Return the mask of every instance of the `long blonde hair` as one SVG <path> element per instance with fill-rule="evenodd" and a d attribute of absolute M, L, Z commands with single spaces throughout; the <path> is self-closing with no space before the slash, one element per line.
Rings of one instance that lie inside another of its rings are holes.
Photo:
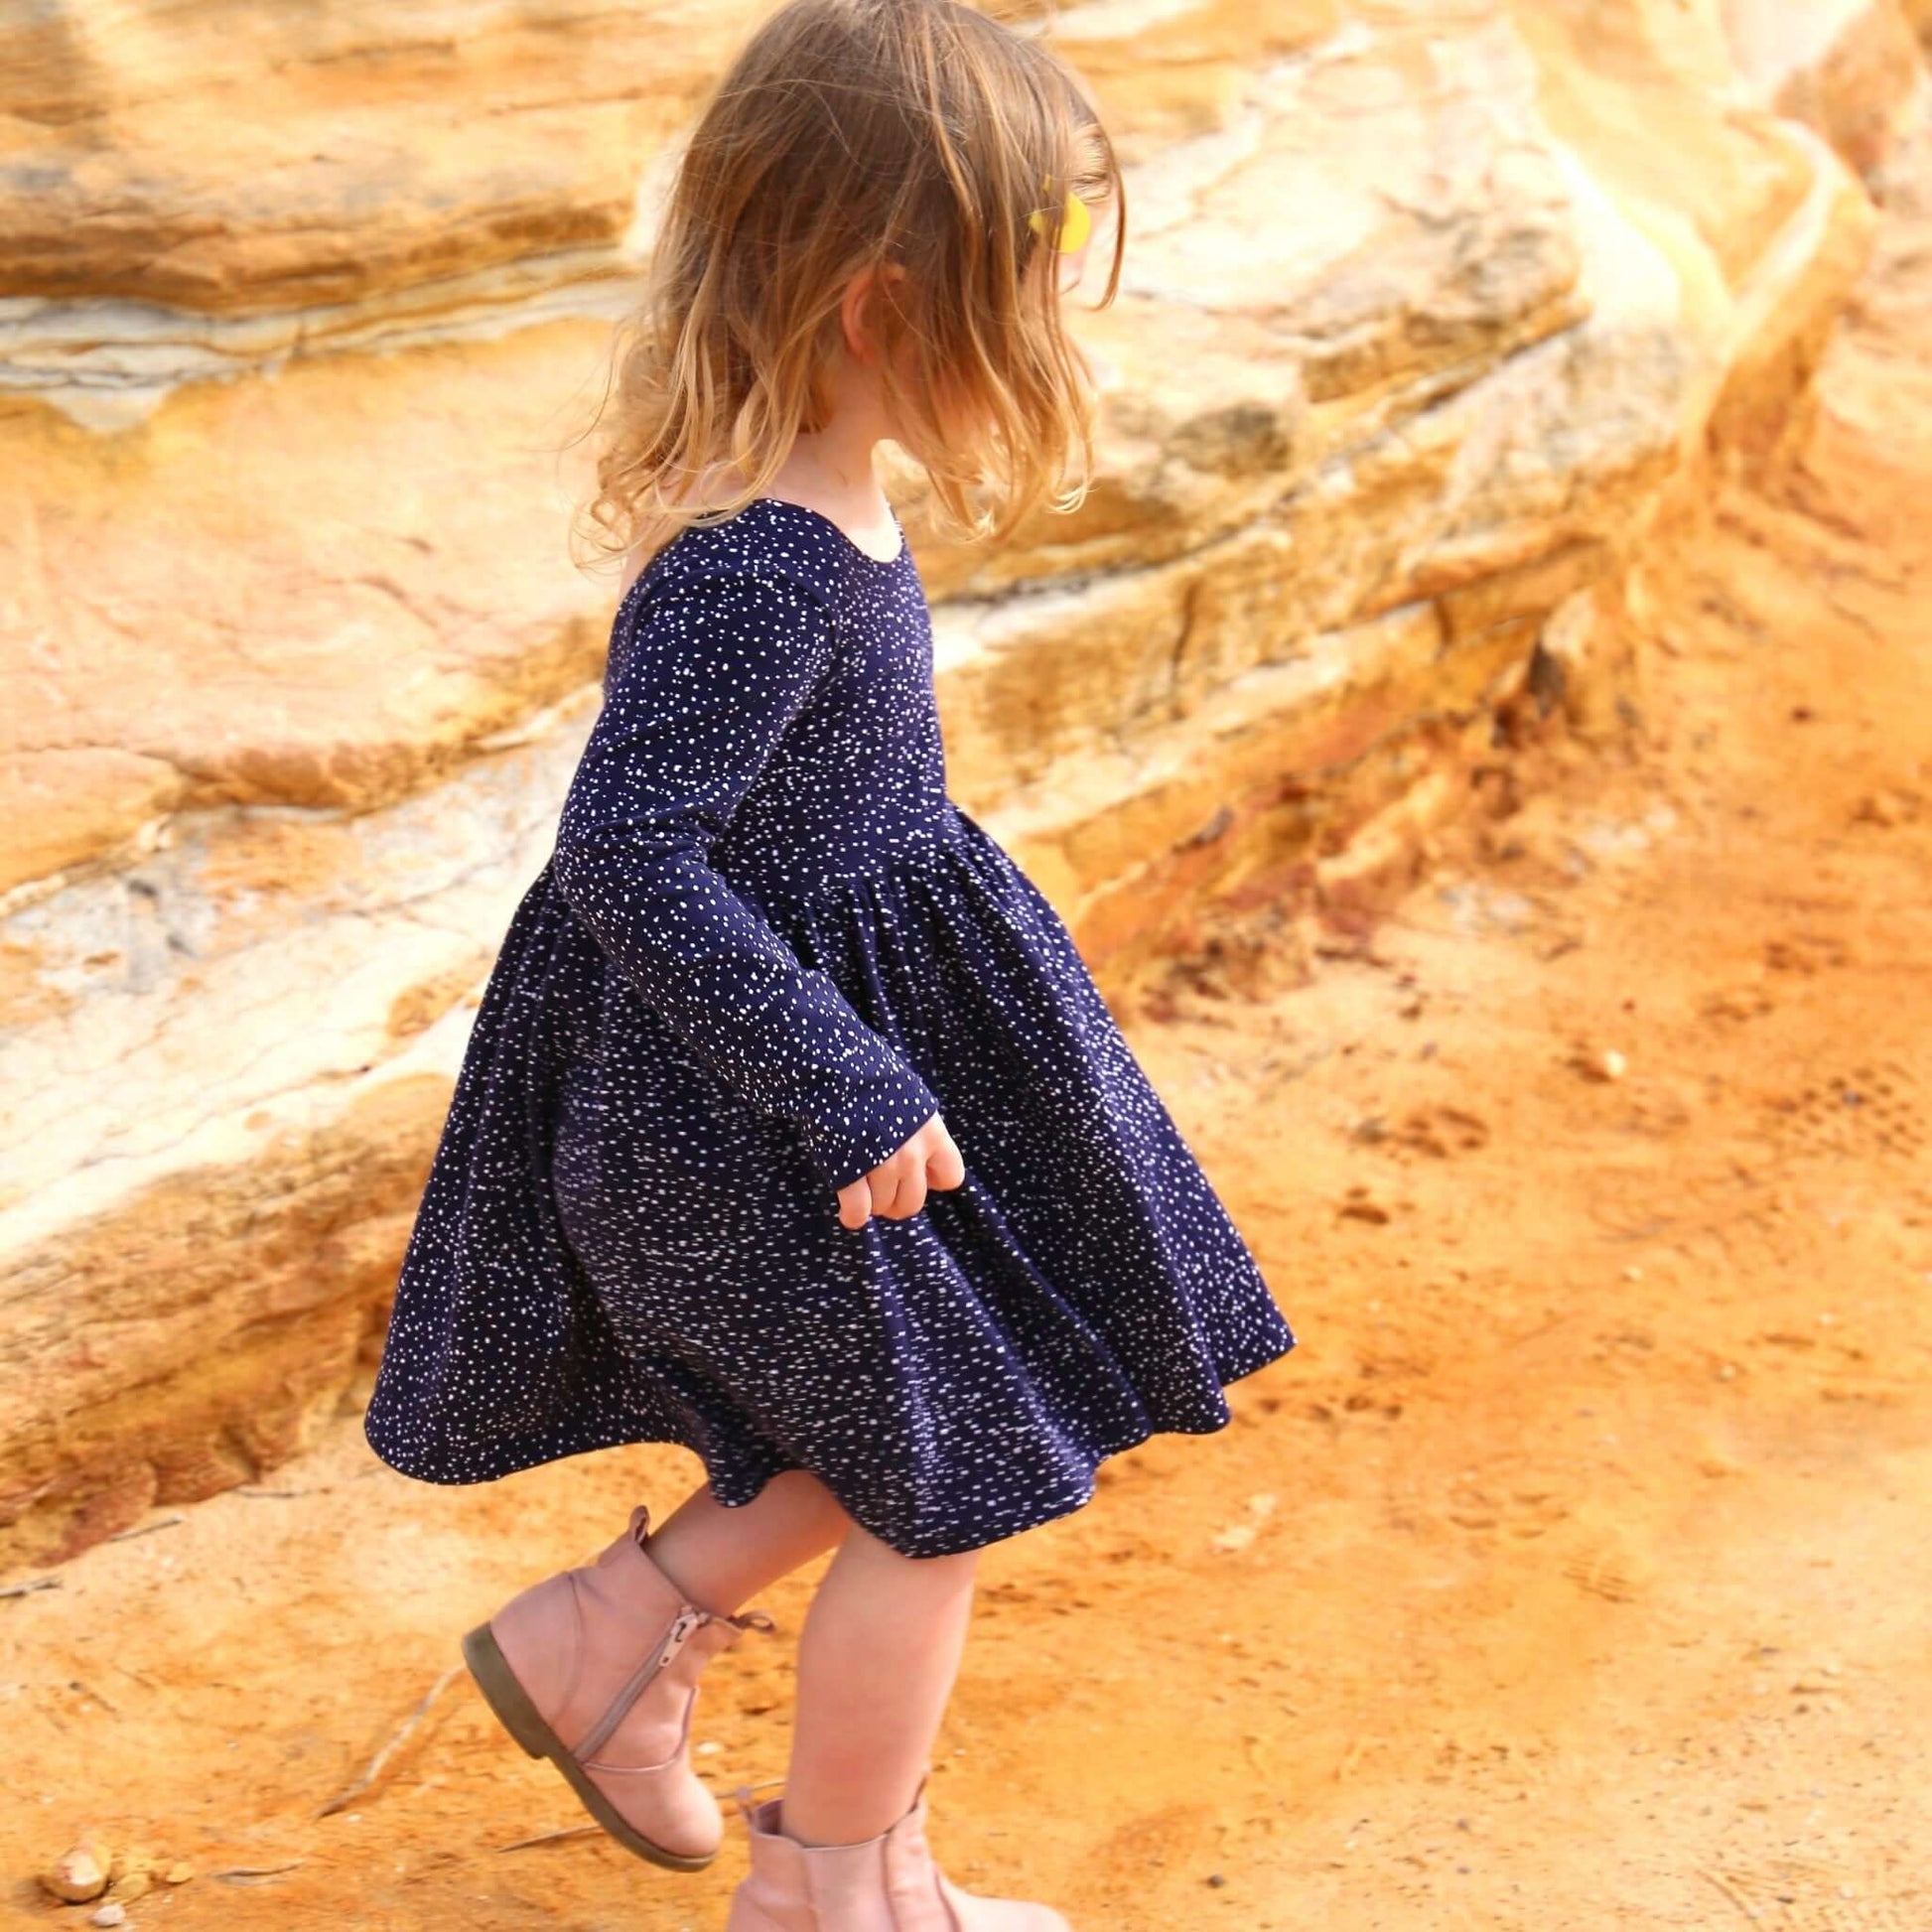
<path fill-rule="evenodd" d="M 762 21 L 710 93 L 682 146 L 638 305 L 614 331 L 615 401 L 610 380 L 586 435 L 610 414 L 587 515 L 599 550 L 643 561 L 688 522 L 730 515 L 766 489 L 796 436 L 823 424 L 827 360 L 843 347 L 840 301 L 856 272 L 876 271 L 869 312 L 894 438 L 930 483 L 926 520 L 951 539 L 1003 538 L 1050 493 L 1058 510 L 1083 499 L 1093 461 L 1092 367 L 1061 326 L 1057 240 L 1067 193 L 1119 211 L 1102 308 L 1119 288 L 1126 202 L 1112 145 L 1075 77 L 1044 45 L 955 0 L 788 0 Z M 692 483 L 722 467 L 747 481 L 733 500 L 690 504 Z"/>

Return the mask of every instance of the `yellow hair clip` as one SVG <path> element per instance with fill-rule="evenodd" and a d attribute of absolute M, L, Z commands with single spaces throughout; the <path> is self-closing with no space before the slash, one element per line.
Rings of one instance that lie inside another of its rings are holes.
<path fill-rule="evenodd" d="M 1087 205 L 1069 190 L 1062 214 L 1057 249 L 1061 253 L 1074 253 L 1086 244 L 1091 233 L 1092 219 Z M 1029 224 L 1035 234 L 1044 235 L 1047 210 L 1035 210 L 1029 214 Z"/>

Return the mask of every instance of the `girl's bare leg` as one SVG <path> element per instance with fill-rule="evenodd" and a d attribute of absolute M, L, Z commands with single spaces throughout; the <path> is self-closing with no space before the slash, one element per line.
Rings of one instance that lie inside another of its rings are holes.
<path fill-rule="evenodd" d="M 707 1485 L 700 1485 L 648 1538 L 648 1555 L 693 1604 L 719 1615 L 734 1615 L 750 1597 L 838 1543 L 851 1527 L 850 1517 L 818 1478 L 801 1468 L 772 1475 L 750 1503 L 728 1508 L 717 1501 Z"/>
<path fill-rule="evenodd" d="M 812 1601 L 799 1640 L 794 1735 L 781 1812 L 784 1834 L 807 1845 L 849 1844 L 876 1837 L 903 1817 L 916 1795 L 958 1667 L 970 1617 L 978 1552 L 919 1559 L 905 1557 L 855 1524 L 849 1529 Z"/>

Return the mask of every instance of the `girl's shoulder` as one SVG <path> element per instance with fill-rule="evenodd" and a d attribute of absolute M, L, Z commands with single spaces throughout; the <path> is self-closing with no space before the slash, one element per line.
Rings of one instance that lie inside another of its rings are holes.
<path fill-rule="evenodd" d="M 759 496 L 724 521 L 687 524 L 651 556 L 621 597 L 620 618 L 629 615 L 658 595 L 703 583 L 711 594 L 722 596 L 787 586 L 837 615 L 851 589 L 856 567 L 886 569 L 860 549 L 838 525 L 820 513 L 788 499 Z"/>
<path fill-rule="evenodd" d="M 723 522 L 686 525 L 655 553 L 621 599 L 613 621 L 604 677 L 605 688 L 742 675 L 751 666 L 782 662 L 793 673 L 823 674 L 838 659 L 850 630 L 847 619 L 850 563 L 838 547 L 852 542 L 832 525 L 816 528 L 816 514 L 781 499 L 759 497 Z"/>

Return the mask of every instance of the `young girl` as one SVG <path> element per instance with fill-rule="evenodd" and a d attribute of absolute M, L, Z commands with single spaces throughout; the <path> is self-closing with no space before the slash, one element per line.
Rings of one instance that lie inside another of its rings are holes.
<path fill-rule="evenodd" d="M 1231 1420 L 1222 1390 L 1296 1345 L 1253 1260 L 1157 1098 L 1048 901 L 946 790 L 924 587 L 874 471 L 875 444 L 891 437 L 922 467 L 954 530 L 974 528 L 966 491 L 990 485 L 1001 534 L 1045 496 L 1073 446 L 1091 458 L 1088 367 L 1060 329 L 1059 297 L 1080 275 L 1094 207 L 1125 207 L 1112 150 L 1072 76 L 1042 46 L 952 0 L 791 0 L 762 24 L 710 98 L 680 158 L 595 508 L 643 566 L 619 602 L 599 717 L 563 805 L 555 851 L 519 904 L 483 1000 L 403 1266 L 365 1433 L 386 1463 L 426 1482 L 471 1483 L 612 1444 L 677 1442 L 700 1457 L 707 1480 L 653 1531 L 644 1505 L 595 1561 L 532 1584 L 464 1639 L 469 1667 L 523 1748 L 552 1760 L 612 1837 L 647 1861 L 689 1870 L 713 1859 L 723 1818 L 687 1757 L 699 1671 L 764 1616 L 741 1605 L 775 1580 L 835 1547 L 799 1638 L 795 1728 L 782 1799 L 747 1802 L 751 1871 L 732 1899 L 732 1932 L 1067 1932 L 1051 1908 L 964 1894 L 934 1865 L 922 1836 L 926 1761 L 960 1660 L 978 1549 L 1087 1504 L 1097 1463 L 1159 1432 L 1212 1433 Z"/>

